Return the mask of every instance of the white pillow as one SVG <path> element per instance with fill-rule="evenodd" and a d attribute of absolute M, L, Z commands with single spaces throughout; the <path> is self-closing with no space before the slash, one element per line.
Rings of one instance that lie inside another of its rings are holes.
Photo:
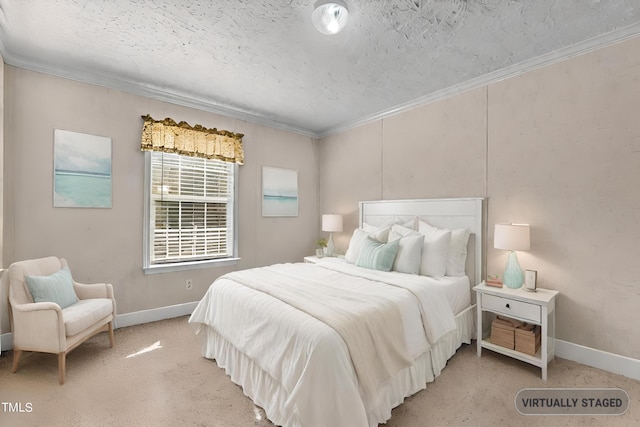
<path fill-rule="evenodd" d="M 389 234 L 389 241 L 396 240 L 403 237 L 420 234 L 414 229 L 407 227 L 403 225 L 396 224 L 392 225 Z"/>
<path fill-rule="evenodd" d="M 442 230 L 432 226 L 422 221 L 419 221 L 419 232 L 424 235 L 424 242 L 421 257 L 421 263 L 419 273 L 421 275 L 429 276 L 437 278 L 443 277 L 446 273 L 446 269 L 451 236 L 451 230 Z"/>
<path fill-rule="evenodd" d="M 374 226 L 370 224 L 366 223 L 363 223 L 361 229 L 365 231 L 366 232 L 371 233 L 375 232 L 378 228 L 382 228 L 380 227 Z"/>
<path fill-rule="evenodd" d="M 446 276 L 462 276 L 466 274 L 465 269 L 467 254 L 467 248 L 470 232 L 468 229 L 457 229 L 452 231 L 447 262 L 446 271 Z"/>
<path fill-rule="evenodd" d="M 465 270 L 467 254 L 467 248 L 470 231 L 467 229 L 457 229 L 451 231 L 451 238 L 448 255 L 447 254 L 446 275 L 449 276 L 461 276 L 466 274 Z M 427 233 L 442 230 L 449 231 L 446 229 L 440 229 L 420 220 L 419 223 L 419 231 L 422 233 Z"/>
<path fill-rule="evenodd" d="M 350 263 L 355 264 L 359 257 L 363 246 L 366 239 L 370 234 L 365 231 L 359 228 L 354 230 L 352 237 L 345 255 L 345 260 Z"/>
<path fill-rule="evenodd" d="M 416 225 L 417 217 L 406 222 L 398 218 L 394 218 L 384 222 L 382 225 L 376 226 L 367 223 L 363 223 L 361 228 L 366 232 L 370 233 L 371 237 L 383 243 L 388 241 L 388 234 L 390 230 L 393 225 L 400 225 L 406 228 L 409 228 L 416 231 Z"/>
<path fill-rule="evenodd" d="M 414 218 L 406 222 L 399 219 L 397 220 L 396 224 L 402 225 L 403 227 L 413 229 L 411 230 L 416 230 L 417 228 L 417 223 L 418 217 L 414 217 Z"/>
<path fill-rule="evenodd" d="M 363 222 L 362 230 L 368 233 L 373 239 L 378 241 L 384 243 L 388 242 L 388 238 L 391 227 L 391 225 L 384 225 L 380 227 L 376 227 Z"/>
<path fill-rule="evenodd" d="M 392 225 L 389 237 L 389 243 L 399 239 L 399 248 L 393 266 L 393 270 L 404 273 L 415 274 L 419 273 L 421 261 L 421 255 L 423 246 L 424 236 L 412 229 L 399 225 Z"/>
<path fill-rule="evenodd" d="M 379 228 L 365 223 L 363 223 L 363 228 L 354 230 L 354 232 L 350 241 L 349 246 L 345 255 L 345 259 L 347 262 L 355 264 L 359 257 L 366 238 L 370 237 L 375 240 L 382 243 L 387 243 L 389 234 L 392 226 L 384 226 Z"/>

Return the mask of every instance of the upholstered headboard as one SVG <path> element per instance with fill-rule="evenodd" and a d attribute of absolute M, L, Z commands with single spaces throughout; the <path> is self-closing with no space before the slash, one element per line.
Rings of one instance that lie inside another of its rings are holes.
<path fill-rule="evenodd" d="M 445 199 L 384 200 L 376 201 L 363 201 L 359 203 L 359 224 L 360 228 L 365 223 L 372 225 L 380 225 L 395 219 L 403 221 L 410 221 L 418 216 L 434 227 L 452 229 L 467 228 L 471 233 L 469 238 L 467 260 L 465 271 L 470 279 L 471 286 L 478 284 L 482 281 L 485 256 L 483 249 L 484 245 L 485 213 L 486 207 L 483 198 L 449 198 Z"/>

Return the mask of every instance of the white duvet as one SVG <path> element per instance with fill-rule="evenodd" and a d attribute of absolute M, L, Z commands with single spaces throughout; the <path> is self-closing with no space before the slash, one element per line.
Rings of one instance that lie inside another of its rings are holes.
<path fill-rule="evenodd" d="M 279 383 L 286 392 L 286 400 L 276 412 L 264 405 L 268 417 L 276 424 L 314 426 L 372 426 L 385 421 L 391 409 L 381 393 L 385 382 L 396 372 L 429 349 L 429 345 L 455 328 L 454 315 L 442 289 L 421 276 L 367 270 L 344 263 L 323 263 L 319 264 L 282 264 L 231 273 L 221 277 L 213 283 L 194 311 L 189 321 L 200 336 L 202 324 L 210 327 Z M 332 315 L 334 307 L 340 319 L 351 311 L 374 320 L 353 327 L 325 318 Z M 382 307 L 382 314 L 372 314 L 373 300 Z M 257 401 L 268 402 L 270 396 L 260 396 Z M 368 337 L 353 337 L 353 330 Z M 376 329 L 382 325 L 390 326 L 386 331 Z M 384 350 L 383 345 L 397 347 Z"/>

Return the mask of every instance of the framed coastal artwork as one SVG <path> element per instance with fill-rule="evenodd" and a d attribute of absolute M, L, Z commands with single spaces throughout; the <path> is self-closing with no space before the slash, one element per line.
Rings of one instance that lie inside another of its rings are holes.
<path fill-rule="evenodd" d="M 264 166 L 262 170 L 262 217 L 294 217 L 298 216 L 298 172 L 293 170 Z"/>
<path fill-rule="evenodd" d="M 54 207 L 95 208 L 111 208 L 112 202 L 112 178 L 111 139 L 106 137 L 92 135 L 64 130 L 54 129 L 54 176 L 53 203 Z"/>

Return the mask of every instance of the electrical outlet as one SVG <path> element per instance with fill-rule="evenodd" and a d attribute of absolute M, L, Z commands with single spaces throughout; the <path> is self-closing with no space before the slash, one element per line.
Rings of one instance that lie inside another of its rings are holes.
<path fill-rule="evenodd" d="M 192 284 L 192 279 L 187 279 L 185 283 L 185 289 L 187 290 L 191 290 L 192 288 L 193 282 Z"/>

